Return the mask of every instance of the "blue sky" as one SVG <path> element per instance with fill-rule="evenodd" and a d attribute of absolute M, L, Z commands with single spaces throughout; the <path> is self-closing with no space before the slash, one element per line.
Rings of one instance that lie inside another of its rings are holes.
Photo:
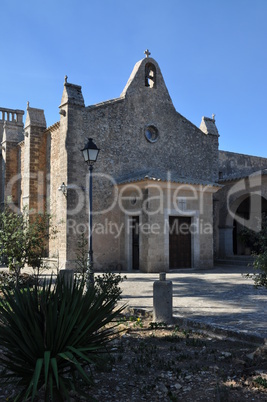
<path fill-rule="evenodd" d="M 0 106 L 25 110 L 28 100 L 31 106 L 44 109 L 48 126 L 59 120 L 58 108 L 63 90 L 64 76 L 68 75 L 68 81 L 81 85 L 86 105 L 118 97 L 122 91 L 136 62 L 144 57 L 143 51 L 148 48 L 160 67 L 176 110 L 199 127 L 202 116 L 211 117 L 214 112 L 220 136 L 220 149 L 267 157 L 266 137 L 267 79 L 267 0 L 128 0 L 1 0 Z"/>

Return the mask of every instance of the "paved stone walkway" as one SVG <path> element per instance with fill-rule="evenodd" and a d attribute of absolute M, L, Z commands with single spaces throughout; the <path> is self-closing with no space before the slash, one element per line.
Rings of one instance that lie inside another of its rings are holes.
<path fill-rule="evenodd" d="M 248 267 L 234 266 L 219 266 L 209 270 L 196 270 L 190 269 L 167 273 L 166 279 L 173 282 L 173 315 L 181 322 L 202 328 L 221 331 L 230 335 L 237 335 L 245 339 L 262 341 L 267 338 L 267 289 L 255 288 L 251 279 L 247 279 L 241 275 L 252 271 Z M 159 279 L 159 274 L 133 273 L 126 272 L 127 279 L 121 285 L 122 291 L 122 303 L 126 303 L 130 307 L 153 311 L 153 282 Z"/>
<path fill-rule="evenodd" d="M 218 329 L 249 338 L 267 339 L 267 289 L 256 289 L 253 285 L 253 281 L 242 276 L 245 273 L 250 271 L 246 267 L 228 266 L 226 267 L 217 267 L 212 270 L 201 271 L 193 270 L 183 270 L 173 273 L 167 273 L 166 279 L 172 281 L 173 285 L 173 312 L 174 316 L 192 323 L 202 324 L 212 329 Z M 139 273 L 126 273 L 127 279 L 122 283 L 123 295 L 122 302 L 127 302 L 128 306 L 153 311 L 153 282 L 159 278 L 159 274 L 147 274 Z"/>

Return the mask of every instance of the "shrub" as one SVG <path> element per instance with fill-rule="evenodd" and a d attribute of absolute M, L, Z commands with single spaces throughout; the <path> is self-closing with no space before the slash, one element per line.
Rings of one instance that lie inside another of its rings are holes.
<path fill-rule="evenodd" d="M 43 260 L 47 252 L 47 243 L 49 238 L 54 238 L 57 232 L 55 228 L 52 226 L 50 214 L 45 213 L 32 215 L 25 207 L 22 213 L 16 214 L 7 207 L 0 214 L 0 257 L 7 265 L 11 272 L 14 272 L 16 276 L 17 284 L 18 285 L 19 276 L 23 267 L 27 264 L 33 268 L 38 276 L 41 268 L 43 265 Z"/>
<path fill-rule="evenodd" d="M 3 350 L 0 356 L 0 363 L 3 368 L 1 379 L 16 386 L 14 401 L 25 400 L 30 397 L 32 401 L 42 388 L 46 400 L 69 400 L 69 392 L 73 390 L 79 393 L 78 382 L 82 380 L 88 385 L 92 384 L 92 376 L 86 368 L 99 361 L 103 352 L 107 353 L 111 339 L 118 334 L 114 322 L 108 326 L 123 309 L 113 310 L 114 300 L 106 300 L 103 294 L 96 294 L 94 289 L 84 292 L 85 287 L 83 282 L 74 281 L 71 285 L 67 285 L 58 276 L 54 286 L 51 279 L 40 288 L 36 287 L 24 289 L 15 288 L 13 292 L 7 289 L 3 289 L 3 298 L 0 305 L 0 344 Z"/>
<path fill-rule="evenodd" d="M 97 294 L 105 294 L 105 300 L 113 299 L 115 305 L 121 298 L 122 291 L 119 285 L 124 280 L 128 278 L 119 274 L 114 273 L 110 272 L 106 272 L 101 274 L 95 275 L 94 273 L 93 281 L 94 287 Z M 88 241 L 83 232 L 78 238 L 76 254 L 76 271 L 79 277 L 83 280 L 87 282 L 91 279 L 88 276 Z"/>
<path fill-rule="evenodd" d="M 124 280 L 128 278 L 125 276 L 122 277 L 120 274 L 110 273 L 112 272 L 107 272 L 100 275 L 95 275 L 94 284 L 96 293 L 100 295 L 101 294 L 103 294 L 106 301 L 110 300 L 114 300 L 115 303 L 121 299 L 121 295 L 122 291 L 119 285 Z"/>
<path fill-rule="evenodd" d="M 86 237 L 84 232 L 79 235 L 77 242 L 76 257 L 76 270 L 83 278 L 86 276 L 88 267 L 88 240 Z"/>
<path fill-rule="evenodd" d="M 258 242 L 259 238 L 258 232 L 256 232 L 251 229 L 245 228 L 245 227 L 239 232 L 238 237 L 245 247 L 248 247 L 251 251 L 252 253 L 256 253 L 256 254 L 260 251 Z"/>
<path fill-rule="evenodd" d="M 15 273 L 3 271 L 1 272 L 0 273 L 0 291 L 5 288 L 11 290 L 13 290 L 16 286 L 20 288 L 24 288 L 31 287 L 35 286 L 37 282 L 36 279 L 35 275 L 29 274 L 24 273 L 19 275 L 18 280 L 18 284 L 17 282 L 17 278 Z"/>
<path fill-rule="evenodd" d="M 254 244 L 253 246 L 255 251 L 253 253 L 254 258 L 253 267 L 257 272 L 250 274 L 246 274 L 245 277 L 252 278 L 256 287 L 267 287 L 267 216 L 263 214 L 261 225 L 261 230 L 254 235 Z"/>
<path fill-rule="evenodd" d="M 264 252 L 263 250 L 260 254 L 254 254 L 254 260 L 253 265 L 254 269 L 258 271 L 252 274 L 248 274 L 244 275 L 246 276 L 253 279 L 255 287 L 266 287 L 267 289 L 267 248 Z"/>

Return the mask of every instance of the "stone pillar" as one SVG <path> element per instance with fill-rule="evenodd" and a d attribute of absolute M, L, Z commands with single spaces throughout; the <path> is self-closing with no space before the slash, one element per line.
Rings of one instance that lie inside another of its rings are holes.
<path fill-rule="evenodd" d="M 59 272 L 59 274 L 60 278 L 64 281 L 65 285 L 72 287 L 73 286 L 74 278 L 74 271 L 71 269 L 61 269 Z"/>
<path fill-rule="evenodd" d="M 172 323 L 173 319 L 172 312 L 172 281 L 166 281 L 166 274 L 167 273 L 163 272 L 159 274 L 159 281 L 155 281 L 153 285 L 153 322 L 164 322 L 168 324 Z"/>
<path fill-rule="evenodd" d="M 82 93 L 81 86 L 73 84 L 67 82 L 67 77 L 66 75 L 60 107 L 60 136 L 58 160 L 59 160 L 59 169 L 57 173 L 58 182 L 58 186 L 64 182 L 68 187 L 68 184 L 77 183 L 78 166 L 83 166 L 82 156 L 79 148 L 77 145 L 78 139 L 84 138 L 84 109 L 85 105 Z M 77 200 L 77 191 L 69 188 L 67 197 L 61 196 L 57 198 L 57 207 L 58 213 L 56 218 L 61 220 L 60 229 L 58 234 L 59 250 L 59 266 L 66 269 L 73 268 L 76 257 L 75 243 L 76 239 L 71 229 L 69 232 L 68 225 L 73 219 L 73 214 L 67 214 L 75 208 Z M 80 219 L 81 215 L 85 216 L 88 212 L 85 208 L 80 214 L 75 216 L 76 222 Z M 86 185 L 85 181 L 82 185 Z"/>
<path fill-rule="evenodd" d="M 43 134 L 46 129 L 46 122 L 44 112 L 42 109 L 31 108 L 28 103 L 25 125 L 24 150 L 24 169 L 22 173 L 23 177 L 23 206 L 27 206 L 27 208 L 35 213 L 44 211 L 45 207 L 45 201 L 46 193 L 45 195 L 46 163 L 45 156 L 46 146 L 46 136 Z"/>
<path fill-rule="evenodd" d="M 0 140 L 1 144 L 0 159 L 0 199 L 2 204 L 7 203 L 18 206 L 20 198 L 19 152 L 18 144 L 23 140 L 23 126 L 22 117 L 25 112 L 17 110 L 0 108 L 0 113 L 3 117 L 0 121 Z M 20 117 L 19 118 L 18 122 L 14 116 Z"/>
<path fill-rule="evenodd" d="M 219 255 L 220 257 L 224 257 L 233 255 L 233 227 L 222 227 L 220 228 L 219 229 Z"/>

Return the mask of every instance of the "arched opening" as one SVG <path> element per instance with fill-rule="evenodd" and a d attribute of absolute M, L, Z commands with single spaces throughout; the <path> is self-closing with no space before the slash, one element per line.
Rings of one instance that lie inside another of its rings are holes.
<path fill-rule="evenodd" d="M 145 86 L 148 87 L 152 88 L 156 86 L 156 69 L 153 63 L 147 63 L 145 67 Z"/>
<path fill-rule="evenodd" d="M 254 242 L 255 244 L 255 235 L 257 231 L 261 229 L 261 223 L 262 215 L 267 213 L 267 200 L 259 195 L 254 194 L 246 197 L 239 205 L 236 210 L 235 217 L 233 221 L 233 253 L 236 255 L 250 255 L 255 249 Z"/>

